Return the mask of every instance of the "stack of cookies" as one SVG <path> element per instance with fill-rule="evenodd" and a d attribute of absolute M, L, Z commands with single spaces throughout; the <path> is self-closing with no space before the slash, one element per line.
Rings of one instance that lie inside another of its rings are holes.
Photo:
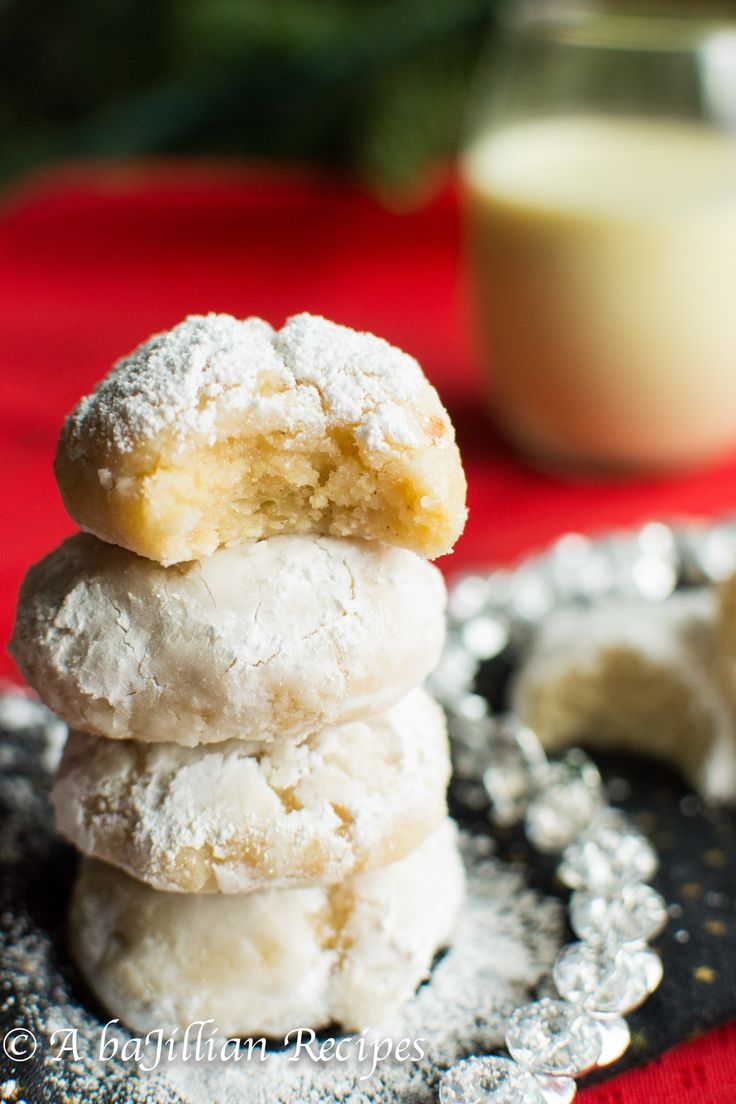
<path fill-rule="evenodd" d="M 29 571 L 21 591 L 12 650 L 26 679 L 71 729 L 52 795 L 58 828 L 84 855 L 69 914 L 71 946 L 87 981 L 110 1011 L 136 1030 L 171 1028 L 210 1018 L 224 1034 L 281 1036 L 291 1029 L 337 1023 L 350 1031 L 381 1021 L 411 994 L 451 932 L 462 895 L 462 871 L 445 802 L 449 760 L 443 713 L 419 685 L 437 661 L 443 640 L 445 589 L 431 558 L 449 550 L 465 522 L 465 483 L 449 417 L 415 361 L 387 343 L 306 314 L 293 318 L 278 332 L 259 319 L 195 316 L 146 342 L 118 365 L 66 420 L 55 469 L 65 504 L 84 532 L 72 537 Z"/>

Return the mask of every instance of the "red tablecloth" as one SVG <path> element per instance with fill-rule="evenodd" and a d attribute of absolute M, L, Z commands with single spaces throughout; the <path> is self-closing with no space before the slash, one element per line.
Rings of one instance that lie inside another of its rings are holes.
<path fill-rule="evenodd" d="M 0 226 L 0 433 L 3 474 L 1 516 L 5 517 L 0 564 L 0 638 L 8 640 L 16 592 L 25 568 L 72 530 L 55 490 L 50 462 L 62 417 L 118 357 L 154 331 L 168 327 L 188 313 L 218 310 L 239 315 L 260 314 L 278 325 L 289 314 L 305 309 L 382 335 L 417 356 L 443 396 L 457 424 L 470 484 L 470 521 L 454 555 L 441 562 L 446 569 L 509 560 L 571 528 L 591 532 L 657 517 L 718 514 L 736 505 L 736 461 L 678 479 L 587 485 L 566 482 L 530 471 L 498 442 L 483 415 L 462 289 L 457 201 L 450 186 L 426 208 L 409 213 L 387 212 L 353 186 L 322 176 L 221 167 L 141 166 L 71 171 L 38 181 L 7 198 Z M 732 1104 L 736 1098 L 736 1030 L 730 1026 L 677 1048 L 662 1060 L 580 1095 L 583 1104 L 634 1104 L 657 1101 L 687 1104 Z M 13 676 L 12 662 L 3 654 L 0 673 Z"/>

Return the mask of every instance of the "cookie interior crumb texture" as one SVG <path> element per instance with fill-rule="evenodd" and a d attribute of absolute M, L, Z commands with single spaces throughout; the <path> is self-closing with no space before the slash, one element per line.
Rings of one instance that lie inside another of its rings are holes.
<path fill-rule="evenodd" d="M 156 335 L 119 362 L 91 395 L 83 398 L 64 424 L 54 466 L 66 508 L 79 525 L 102 538 L 166 564 L 207 557 L 219 546 L 284 533 L 316 533 L 381 540 L 432 558 L 450 550 L 464 526 L 466 485 L 451 423 L 436 393 L 414 359 L 380 339 L 307 314 L 293 316 L 279 332 L 260 319 L 240 321 L 222 313 L 190 317 L 170 331 Z"/>
<path fill-rule="evenodd" d="M 731 801 L 736 790 L 736 724 L 718 683 L 714 591 L 708 590 L 680 591 L 662 602 L 618 601 L 587 607 L 559 608 L 543 624 L 529 657 L 518 672 L 512 688 L 511 707 L 536 731 L 547 748 L 556 749 L 577 743 L 613 751 L 647 753 L 673 765 L 706 799 Z"/>

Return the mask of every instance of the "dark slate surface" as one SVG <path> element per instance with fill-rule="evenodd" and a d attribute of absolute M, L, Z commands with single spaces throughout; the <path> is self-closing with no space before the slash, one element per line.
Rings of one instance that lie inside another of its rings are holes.
<path fill-rule="evenodd" d="M 665 978 L 659 990 L 630 1020 L 634 1043 L 624 1059 L 594 1077 L 608 1076 L 652 1058 L 676 1043 L 736 1015 L 736 815 L 728 811 L 707 811 L 672 772 L 652 762 L 597 756 L 596 760 L 615 795 L 656 844 L 663 862 L 655 885 L 673 907 L 671 923 L 656 943 L 664 958 Z M 45 1008 L 61 1001 L 105 1022 L 107 1018 L 97 1007 L 78 977 L 64 946 L 64 913 L 76 861 L 73 852 L 53 835 L 48 798 L 48 775 L 41 763 L 44 741 L 40 730 L 0 734 L 0 922 L 6 938 L 44 936 L 48 969 L 38 992 L 28 988 L 27 977 L 7 956 L 0 963 L 0 1038 L 20 1023 L 32 1024 Z M 548 893 L 566 896 L 554 876 L 554 864 L 529 849 L 518 831 L 496 833 L 500 854 L 510 862 L 523 864 L 528 881 Z M 17 1076 L 26 1104 L 61 1104 L 41 1055 L 21 1064 L 10 1062 L 0 1049 L 0 1083 Z M 144 1084 L 117 1083 L 114 1078 L 94 1095 L 95 1104 L 155 1101 Z M 452 795 L 453 812 L 464 824 L 484 833 L 490 830 L 483 814 L 470 810 Z M 496 700 L 501 696 L 506 672 L 512 665 L 505 656 L 502 669 L 484 673 L 486 688 Z"/>

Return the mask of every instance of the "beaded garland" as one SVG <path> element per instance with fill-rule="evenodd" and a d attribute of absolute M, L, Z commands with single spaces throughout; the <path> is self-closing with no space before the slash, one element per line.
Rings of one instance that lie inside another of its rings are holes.
<path fill-rule="evenodd" d="M 653 846 L 626 816 L 608 805 L 596 766 L 578 748 L 550 763 L 534 733 L 513 716 L 493 716 L 487 699 L 475 691 L 480 664 L 498 655 L 511 642 L 521 655 L 536 628 L 553 606 L 566 602 L 587 604 L 611 596 L 634 596 L 661 602 L 679 586 L 711 583 L 730 575 L 736 561 L 736 526 L 728 521 L 701 531 L 697 526 L 674 528 L 658 523 L 594 542 L 578 534 L 566 534 L 547 554 L 527 560 L 520 568 L 464 575 L 455 582 L 450 591 L 448 641 L 440 664 L 431 679 L 431 690 L 448 712 L 457 772 L 470 788 L 482 780 L 494 824 L 506 827 L 522 821 L 527 840 L 542 853 L 560 853 L 557 877 L 572 890 L 568 921 L 578 940 L 560 949 L 552 975 L 559 999 L 544 997 L 514 1010 L 504 1039 L 509 1054 L 467 1058 L 444 1073 L 439 1086 L 440 1104 L 570 1104 L 576 1093 L 575 1078 L 622 1057 L 631 1039 L 625 1016 L 644 1002 L 662 980 L 662 960 L 648 945 L 665 927 L 669 914 L 664 898 L 648 884 L 659 864 Z"/>

